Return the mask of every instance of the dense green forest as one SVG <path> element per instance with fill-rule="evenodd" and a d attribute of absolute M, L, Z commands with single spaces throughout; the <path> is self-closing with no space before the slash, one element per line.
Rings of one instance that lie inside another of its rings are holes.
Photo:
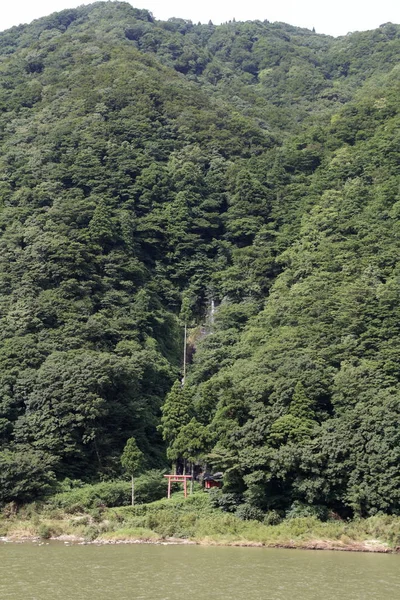
<path fill-rule="evenodd" d="M 99 2 L 53 15 L 0 33 L 0 503 L 31 501 L 54 489 L 66 478 L 88 481 L 111 480 L 122 475 L 120 458 L 127 440 L 133 437 L 144 455 L 144 469 L 162 468 L 178 458 L 202 462 L 225 473 L 224 488 L 215 501 L 230 511 L 240 504 L 243 514 L 311 508 L 319 514 L 330 511 L 343 516 L 400 513 L 400 95 L 400 26 L 388 23 L 375 30 L 334 38 L 281 23 L 255 22 L 197 25 L 181 19 L 157 22 L 150 13 L 123 2 Z M 184 324 L 188 326 L 188 369 L 184 388 L 181 384 Z"/>

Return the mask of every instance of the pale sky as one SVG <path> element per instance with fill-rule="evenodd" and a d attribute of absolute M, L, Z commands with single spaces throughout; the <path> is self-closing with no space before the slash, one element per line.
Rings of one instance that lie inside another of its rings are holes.
<path fill-rule="evenodd" d="M 261 19 L 271 21 L 282 21 L 294 25 L 311 29 L 315 27 L 317 33 L 324 33 L 336 36 L 345 34 L 349 32 L 373 29 L 386 22 L 400 23 L 400 0 L 307 0 L 277 0 L 273 1 L 257 0 L 198 0 L 194 2 L 182 0 L 131 0 L 130 3 L 137 8 L 146 8 L 152 12 L 155 18 L 164 20 L 174 16 L 198 22 L 207 23 L 210 19 L 216 25 L 234 18 L 238 21 Z M 91 3 L 91 0 L 0 0 L 0 31 L 19 24 L 28 22 L 56 11 Z"/>

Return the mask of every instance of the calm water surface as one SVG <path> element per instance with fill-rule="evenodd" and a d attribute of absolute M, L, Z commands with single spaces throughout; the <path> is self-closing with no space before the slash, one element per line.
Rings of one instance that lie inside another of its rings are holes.
<path fill-rule="evenodd" d="M 122 545 L 110 546 L 67 546 L 60 544 L 41 545 L 27 543 L 23 544 L 0 544 L 0 600 L 187 600 L 193 598 L 220 600 L 391 600 L 400 599 L 400 556 L 313 551 L 183 546 Z"/>

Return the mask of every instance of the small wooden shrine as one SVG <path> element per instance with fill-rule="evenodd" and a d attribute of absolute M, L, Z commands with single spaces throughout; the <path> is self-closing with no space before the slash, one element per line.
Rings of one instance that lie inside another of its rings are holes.
<path fill-rule="evenodd" d="M 218 473 L 214 475 L 213 475 L 206 473 L 203 477 L 203 484 L 205 489 L 208 490 L 214 488 L 221 488 L 223 483 L 223 478 L 222 473 Z"/>
<path fill-rule="evenodd" d="M 204 485 L 205 489 L 220 488 L 222 487 L 222 483 L 223 482 L 210 479 L 208 479 L 204 481 Z"/>

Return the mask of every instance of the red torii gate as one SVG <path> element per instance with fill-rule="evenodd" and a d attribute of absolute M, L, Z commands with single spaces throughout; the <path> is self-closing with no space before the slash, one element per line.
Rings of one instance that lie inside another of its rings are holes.
<path fill-rule="evenodd" d="M 171 496 L 171 483 L 174 482 L 179 482 L 183 483 L 184 487 L 184 493 L 185 499 L 187 496 L 187 481 L 193 477 L 190 475 L 182 475 L 170 474 L 168 475 L 164 475 L 164 477 L 168 478 L 168 493 L 167 497 L 170 498 Z"/>

